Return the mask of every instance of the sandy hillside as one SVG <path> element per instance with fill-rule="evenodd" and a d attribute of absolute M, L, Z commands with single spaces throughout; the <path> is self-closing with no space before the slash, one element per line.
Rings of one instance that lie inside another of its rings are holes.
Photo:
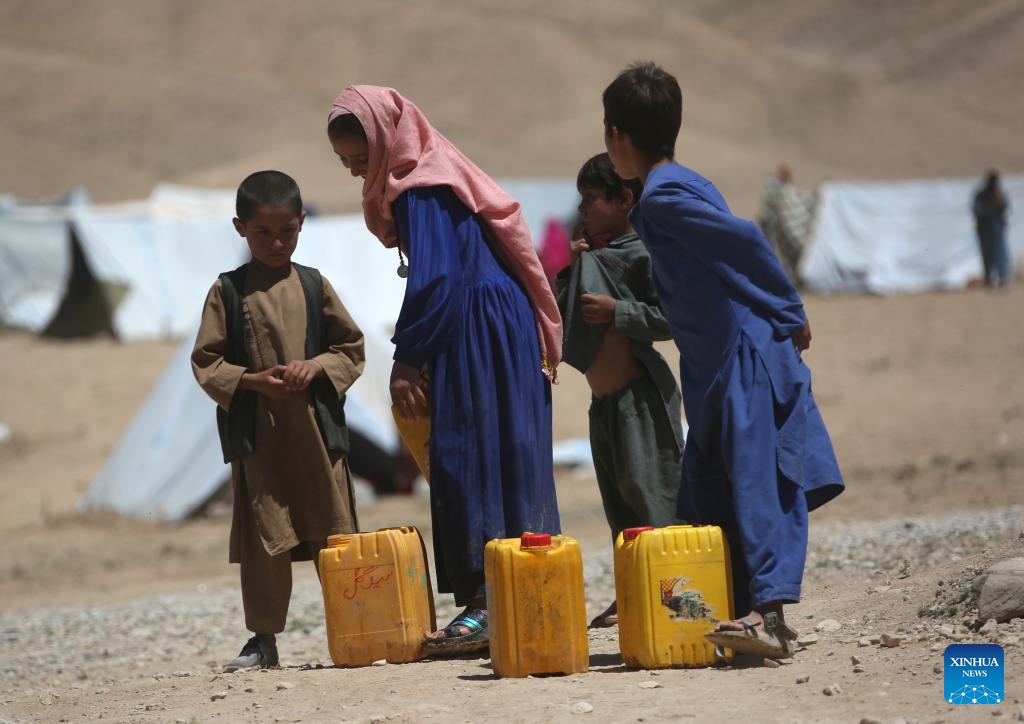
<path fill-rule="evenodd" d="M 0 8 L 0 193 L 43 197 L 82 183 L 98 201 L 139 198 L 163 180 L 231 188 L 256 167 L 279 167 L 294 174 L 310 200 L 326 211 L 356 208 L 358 188 L 341 176 L 322 134 L 331 99 L 348 83 L 393 84 L 422 106 L 437 126 L 493 176 L 572 177 L 583 160 L 601 148 L 600 91 L 623 65 L 638 58 L 654 58 L 679 76 L 686 97 L 680 156 L 717 182 L 740 213 L 753 214 L 761 177 L 783 159 L 792 164 L 799 182 L 810 186 L 826 178 L 894 178 L 975 175 L 992 163 L 1012 172 L 1024 168 L 1020 136 L 1024 99 L 1017 90 L 1024 31 L 1024 5 L 999 1 L 917 0 L 893 3 L 705 1 L 681 4 L 669 0 L 625 4 L 611 0 L 507 3 L 490 1 L 342 3 L 308 0 L 298 3 L 162 0 L 140 3 L 129 0 L 3 0 Z"/>

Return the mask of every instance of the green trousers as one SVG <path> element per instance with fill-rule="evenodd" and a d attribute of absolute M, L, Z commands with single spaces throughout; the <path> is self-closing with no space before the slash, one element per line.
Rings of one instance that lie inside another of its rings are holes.
<path fill-rule="evenodd" d="M 678 416 L 671 420 L 657 387 L 649 376 L 644 375 L 619 392 L 605 397 L 593 398 L 589 412 L 591 450 L 605 513 L 614 540 L 624 528 L 643 526 L 661 527 L 676 522 L 676 501 L 681 479 L 681 450 L 676 440 L 682 440 L 681 421 Z"/>

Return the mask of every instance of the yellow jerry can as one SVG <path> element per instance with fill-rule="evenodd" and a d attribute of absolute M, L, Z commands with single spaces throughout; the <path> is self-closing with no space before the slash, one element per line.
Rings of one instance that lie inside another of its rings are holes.
<path fill-rule="evenodd" d="M 432 590 L 423 542 L 415 527 L 384 528 L 374 532 L 329 536 L 328 547 L 320 551 L 319 562 L 325 612 L 329 653 L 335 665 L 349 667 L 365 666 L 382 659 L 392 663 L 410 662 L 423 657 L 422 644 L 425 633 L 436 629 L 436 621 Z"/>
<path fill-rule="evenodd" d="M 392 414 L 397 429 L 402 439 L 412 454 L 420 472 L 428 483 L 430 479 L 429 468 L 429 443 L 431 431 L 431 420 L 429 415 L 422 416 L 409 419 L 400 416 L 396 407 L 392 405 Z"/>
<path fill-rule="evenodd" d="M 490 540 L 486 545 L 484 559 L 492 667 L 499 677 L 524 677 L 535 674 L 566 674 L 587 672 L 589 664 L 589 652 L 581 552 L 577 541 L 569 537 L 542 533 L 526 533 L 520 538 Z"/>
<path fill-rule="evenodd" d="M 617 537 L 614 559 L 620 650 L 624 663 L 631 668 L 699 667 L 712 665 L 719 661 L 714 646 L 703 638 L 719 621 L 733 618 L 728 546 L 719 526 L 682 526 L 627 528 Z"/>

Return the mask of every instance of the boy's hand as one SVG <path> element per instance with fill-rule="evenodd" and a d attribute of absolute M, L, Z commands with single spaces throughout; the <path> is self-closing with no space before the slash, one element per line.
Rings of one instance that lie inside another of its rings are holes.
<path fill-rule="evenodd" d="M 290 392 L 298 392 L 307 389 L 312 380 L 323 373 L 323 367 L 315 360 L 293 360 L 284 366 L 284 370 L 281 376 L 285 387 Z"/>
<path fill-rule="evenodd" d="M 617 300 L 610 296 L 606 295 L 597 295 L 585 293 L 581 295 L 581 312 L 584 321 L 589 324 L 600 324 L 609 323 L 614 322 Z"/>
<path fill-rule="evenodd" d="M 812 336 L 809 322 L 799 330 L 793 334 L 791 338 L 795 348 L 799 351 L 803 351 L 809 348 Z"/>
<path fill-rule="evenodd" d="M 391 377 L 390 388 L 393 403 L 401 417 L 407 419 L 429 415 L 427 381 L 418 369 L 409 365 L 396 360 L 394 363 Z"/>
<path fill-rule="evenodd" d="M 573 263 L 577 260 L 581 252 L 590 250 L 590 246 L 586 239 L 582 238 L 575 238 L 570 241 L 569 245 L 571 260 Z"/>
<path fill-rule="evenodd" d="M 239 384 L 239 389 L 249 389 L 273 399 L 283 399 L 292 394 L 286 387 L 282 377 L 285 370 L 285 365 L 279 365 L 260 372 L 245 372 Z"/>

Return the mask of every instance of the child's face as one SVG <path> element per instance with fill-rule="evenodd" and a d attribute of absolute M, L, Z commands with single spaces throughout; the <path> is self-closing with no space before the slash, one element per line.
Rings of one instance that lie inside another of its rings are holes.
<path fill-rule="evenodd" d="M 631 139 L 617 128 L 605 124 L 605 133 L 604 137 L 606 149 L 617 174 L 624 179 L 637 178 L 640 174 L 634 162 L 636 155 Z"/>
<path fill-rule="evenodd" d="M 352 176 L 366 178 L 368 168 L 369 152 L 367 141 L 357 136 L 346 136 L 330 137 L 332 148 L 344 166 L 349 169 Z"/>
<path fill-rule="evenodd" d="M 296 215 L 293 209 L 286 207 L 262 207 L 257 214 L 243 224 L 237 217 L 232 221 L 239 235 L 246 239 L 253 259 L 261 265 L 271 268 L 279 268 L 289 264 L 296 247 L 299 233 L 305 218 L 305 212 Z"/>
<path fill-rule="evenodd" d="M 585 229 L 590 238 L 606 235 L 613 237 L 620 236 L 627 231 L 629 226 L 628 213 L 632 203 L 632 195 L 629 191 L 625 191 L 625 196 L 608 198 L 605 189 L 592 186 L 584 186 L 580 188 L 581 200 L 578 210 L 582 217 Z"/>

